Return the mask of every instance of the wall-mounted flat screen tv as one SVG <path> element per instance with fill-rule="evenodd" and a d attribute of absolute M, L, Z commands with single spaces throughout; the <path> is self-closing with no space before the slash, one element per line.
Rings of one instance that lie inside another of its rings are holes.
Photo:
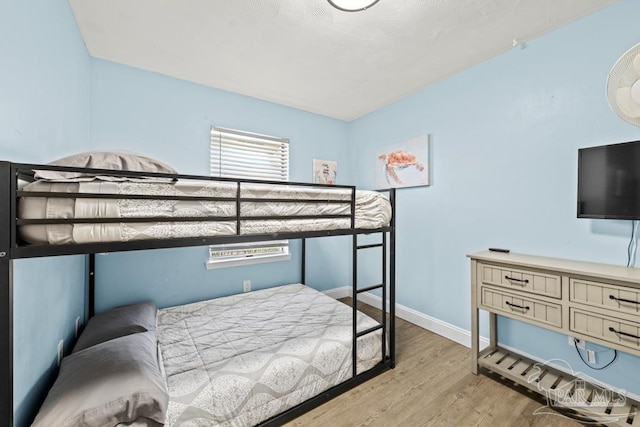
<path fill-rule="evenodd" d="M 577 214 L 579 218 L 620 219 L 636 220 L 640 218 L 640 141 L 578 149 L 578 175 Z"/>

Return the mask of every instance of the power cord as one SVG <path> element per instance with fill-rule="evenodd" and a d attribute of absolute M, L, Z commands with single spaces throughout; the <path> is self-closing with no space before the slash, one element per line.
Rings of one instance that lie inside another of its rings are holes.
<path fill-rule="evenodd" d="M 589 364 L 584 358 L 578 347 L 578 343 L 577 339 L 574 338 L 574 345 L 579 356 L 585 365 L 594 370 L 602 370 L 608 367 L 616 361 L 618 355 L 617 350 L 613 349 L 614 353 L 613 359 L 605 365 L 601 367 L 594 367 Z M 600 353 L 604 351 L 608 351 L 610 350 L 603 350 L 603 351 L 599 351 L 596 353 Z"/>
<path fill-rule="evenodd" d="M 630 241 L 628 247 L 628 258 L 627 267 L 633 267 L 635 264 L 636 253 L 637 243 L 637 234 L 638 228 L 636 220 L 632 220 L 632 231 Z"/>

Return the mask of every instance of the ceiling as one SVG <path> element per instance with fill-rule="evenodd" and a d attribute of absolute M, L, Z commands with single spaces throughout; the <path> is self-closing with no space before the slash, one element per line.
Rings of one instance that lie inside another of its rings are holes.
<path fill-rule="evenodd" d="M 364 12 L 341 12 L 323 0 L 69 0 L 89 52 L 92 56 L 348 121 L 362 116 L 407 95 L 615 2 L 615 0 L 382 0 Z"/>

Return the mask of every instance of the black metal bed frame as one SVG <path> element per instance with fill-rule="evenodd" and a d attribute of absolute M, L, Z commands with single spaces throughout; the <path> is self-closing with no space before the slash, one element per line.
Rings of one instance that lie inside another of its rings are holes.
<path fill-rule="evenodd" d="M 94 270 L 96 253 L 177 247 L 203 246 L 227 243 L 238 243 L 274 240 L 301 239 L 301 284 L 306 282 L 306 238 L 352 235 L 352 305 L 353 309 L 352 378 L 260 424 L 262 426 L 278 426 L 314 408 L 340 394 L 395 366 L 395 189 L 388 190 L 392 209 L 391 224 L 378 229 L 355 229 L 355 204 L 356 190 L 354 186 L 332 186 L 294 182 L 243 180 L 202 176 L 124 171 L 16 163 L 0 161 L 0 194 L 5 202 L 0 205 L 0 424 L 13 427 L 13 259 L 79 254 L 89 255 L 89 271 L 86 285 L 88 296 L 89 316 L 93 315 L 95 295 L 95 279 Z M 232 216 L 157 217 L 83 219 L 18 219 L 18 202 L 21 197 L 105 198 L 118 199 L 193 200 L 234 202 L 236 215 Z M 76 223 L 183 222 L 232 221 L 236 222 L 236 234 L 165 239 L 134 240 L 126 242 L 108 242 L 54 245 L 24 243 L 19 237 L 18 228 L 23 225 L 71 224 Z M 237 189 L 234 197 L 133 195 L 85 193 L 43 193 L 19 190 L 19 180 L 33 181 L 35 170 L 50 170 L 135 178 L 151 178 L 169 181 L 181 180 L 220 181 L 235 184 Z M 350 213 L 343 215 L 251 216 L 241 215 L 241 203 L 246 202 L 276 202 L 349 203 Z M 294 187 L 322 187 L 352 191 L 350 200 L 326 199 L 277 199 L 240 197 L 243 184 L 263 184 Z M 350 219 L 350 228 L 330 230 L 257 234 L 241 234 L 241 222 L 256 220 L 315 219 L 336 218 Z M 382 315 L 378 326 L 362 331 L 355 330 L 359 294 L 377 289 L 382 292 Z M 382 248 L 382 283 L 358 288 L 357 261 L 358 251 L 371 248 Z M 357 373 L 357 339 L 362 336 L 382 329 L 381 361 L 371 369 L 361 373 Z M 360 234 L 381 234 L 383 242 L 358 246 Z"/>

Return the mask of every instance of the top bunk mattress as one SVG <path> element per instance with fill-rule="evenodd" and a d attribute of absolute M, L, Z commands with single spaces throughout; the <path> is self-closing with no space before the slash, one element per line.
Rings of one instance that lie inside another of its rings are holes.
<path fill-rule="evenodd" d="M 259 184 L 241 184 L 240 198 L 265 200 L 241 201 L 239 214 L 243 217 L 262 217 L 258 219 L 242 219 L 237 234 L 237 220 L 211 221 L 205 217 L 231 217 L 237 214 L 236 200 L 220 201 L 203 200 L 204 197 L 236 198 L 238 188 L 236 183 L 213 181 L 184 181 L 166 182 L 99 181 L 81 182 L 62 182 L 36 181 L 24 186 L 23 191 L 39 192 L 86 193 L 119 195 L 123 198 L 21 197 L 18 206 L 18 217 L 22 219 L 95 219 L 95 222 L 42 225 L 23 225 L 19 227 L 20 238 L 30 243 L 53 244 L 112 242 L 124 242 L 134 240 L 217 236 L 243 234 L 258 234 L 346 229 L 352 228 L 350 217 L 332 218 L 296 218 L 294 216 L 349 215 L 352 192 L 348 189 L 341 189 Z M 385 196 L 375 191 L 357 190 L 355 198 L 355 229 L 376 229 L 389 225 L 391 218 L 391 205 Z M 157 218 L 151 222 L 99 222 L 107 218 Z M 139 199 L 134 196 L 151 196 L 155 195 L 184 197 L 181 199 Z M 180 221 L 180 218 L 204 217 L 202 221 Z M 189 197 L 199 198 L 185 201 Z M 327 201 L 320 203 L 309 200 Z"/>

